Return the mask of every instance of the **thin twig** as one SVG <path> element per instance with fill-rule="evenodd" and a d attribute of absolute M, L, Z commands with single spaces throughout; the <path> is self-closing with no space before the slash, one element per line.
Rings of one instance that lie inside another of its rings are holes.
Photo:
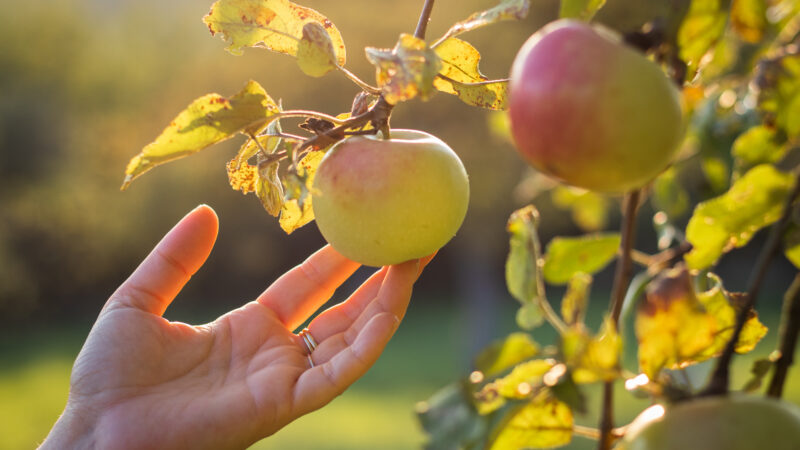
<path fill-rule="evenodd" d="M 580 436 L 589 439 L 595 440 L 599 440 L 601 435 L 600 430 L 595 428 L 578 425 L 573 425 L 573 432 L 576 436 Z M 624 428 L 616 428 L 612 431 L 612 435 L 616 438 L 622 437 L 624 434 Z"/>
<path fill-rule="evenodd" d="M 621 234 L 620 254 L 618 257 L 612 289 L 611 303 L 609 308 L 613 322 L 618 329 L 619 319 L 624 301 L 625 293 L 630 280 L 632 268 L 632 260 L 631 253 L 635 236 L 636 217 L 639 205 L 641 190 L 636 190 L 626 194 L 623 206 L 624 210 Z M 600 427 L 601 435 L 598 444 L 598 450 L 609 450 L 615 439 L 613 432 L 614 425 L 613 412 L 613 382 L 604 382 L 603 399 Z"/>
<path fill-rule="evenodd" d="M 700 395 L 706 396 L 723 395 L 728 392 L 730 377 L 730 364 L 733 358 L 738 341 L 745 324 L 756 304 L 757 296 L 771 260 L 781 244 L 782 237 L 790 222 L 792 210 L 792 206 L 800 193 L 800 172 L 796 172 L 793 190 L 789 193 L 783 208 L 783 214 L 777 223 L 772 226 L 769 237 L 757 259 L 749 283 L 749 288 L 744 298 L 742 306 L 737 313 L 736 324 L 734 331 L 723 352 L 718 359 L 708 386 Z"/>
<path fill-rule="evenodd" d="M 414 36 L 420 39 L 424 39 L 426 32 L 427 26 L 430 19 L 432 8 L 435 0 L 425 0 L 424 6 L 421 14 L 415 31 Z"/>
<path fill-rule="evenodd" d="M 798 337 L 800 334 L 800 274 L 798 274 L 785 294 L 780 326 L 779 333 L 779 337 L 780 341 L 778 349 L 779 355 L 774 365 L 774 371 L 768 388 L 767 395 L 771 397 L 778 398 L 782 396 L 784 384 L 787 378 L 788 371 L 793 362 L 793 358 L 797 344 Z"/>
<path fill-rule="evenodd" d="M 380 88 L 372 86 L 362 80 L 352 72 L 346 69 L 342 66 L 336 66 L 344 75 L 358 86 L 364 91 L 370 94 L 375 95 L 380 95 L 382 91 Z"/>

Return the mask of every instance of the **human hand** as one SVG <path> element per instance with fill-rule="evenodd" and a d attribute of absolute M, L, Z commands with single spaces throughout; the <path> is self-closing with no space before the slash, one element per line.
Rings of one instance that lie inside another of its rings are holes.
<path fill-rule="evenodd" d="M 169 304 L 208 257 L 217 235 L 218 220 L 212 209 L 202 205 L 188 214 L 164 238 L 105 304 L 73 367 L 69 398 L 65 410 L 41 448 L 243 448 L 267 436 L 300 416 L 324 406 L 366 372 L 377 359 L 404 316 L 415 280 L 431 257 L 383 268 L 377 271 L 345 301 L 319 314 L 308 327 L 318 345 L 309 358 L 308 346 L 293 331 L 330 298 L 336 288 L 360 266 L 327 246 L 281 277 L 255 300 L 206 325 L 194 326 L 166 320 L 162 316 Z"/>

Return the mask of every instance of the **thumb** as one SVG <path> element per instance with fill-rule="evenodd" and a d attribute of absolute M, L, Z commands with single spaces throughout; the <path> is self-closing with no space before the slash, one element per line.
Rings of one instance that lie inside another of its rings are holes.
<path fill-rule="evenodd" d="M 190 278 L 203 264 L 212 250 L 218 231 L 218 219 L 215 212 L 208 206 L 202 204 L 189 213 L 170 230 L 133 273 L 117 290 L 108 301 L 107 306 L 115 303 L 158 315 L 162 315 L 168 306 Z"/>

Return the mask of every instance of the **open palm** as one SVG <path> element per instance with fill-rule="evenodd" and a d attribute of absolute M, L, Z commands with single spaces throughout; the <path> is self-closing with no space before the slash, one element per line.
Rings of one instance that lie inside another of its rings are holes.
<path fill-rule="evenodd" d="M 274 432 L 296 418 L 326 404 L 366 372 L 380 354 L 405 313 L 413 284 L 427 259 L 384 268 L 375 273 L 345 301 L 318 315 L 309 326 L 310 333 L 319 344 L 312 353 L 293 331 L 330 298 L 336 288 L 360 266 L 326 247 L 280 278 L 257 299 L 207 325 L 194 326 L 166 320 L 161 315 L 192 274 L 198 270 L 210 252 L 217 234 L 217 217 L 209 207 L 200 207 L 188 215 L 169 233 L 105 305 L 74 366 L 68 406 L 43 446 L 56 448 L 68 443 L 78 447 L 119 448 L 242 448 Z"/>

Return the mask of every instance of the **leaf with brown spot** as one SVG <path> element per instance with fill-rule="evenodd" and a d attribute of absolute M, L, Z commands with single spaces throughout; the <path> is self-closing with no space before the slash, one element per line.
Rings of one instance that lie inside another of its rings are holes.
<path fill-rule="evenodd" d="M 346 53 L 344 43 L 339 31 L 327 18 L 315 10 L 303 7 L 286 0 L 220 0 L 212 5 L 211 10 L 204 20 L 212 34 L 221 33 L 224 40 L 229 41 L 228 52 L 237 55 L 242 54 L 242 49 L 248 47 L 259 47 L 297 57 L 299 44 L 303 37 L 304 26 L 309 23 L 315 23 L 321 26 L 330 37 L 337 64 L 343 66 L 346 61 Z"/>
<path fill-rule="evenodd" d="M 470 105 L 495 110 L 503 110 L 507 108 L 508 80 L 490 80 L 480 72 L 479 67 L 481 56 L 477 49 L 465 41 L 455 38 L 449 38 L 436 47 L 435 51 L 442 61 L 442 69 L 434 82 L 434 87 L 440 91 L 456 95 L 464 102 Z"/>
<path fill-rule="evenodd" d="M 472 30 L 496 23 L 501 21 L 512 20 L 521 20 L 527 16 L 530 4 L 528 0 L 502 0 L 499 4 L 492 8 L 479 12 L 474 13 L 465 19 L 454 24 L 432 47 L 436 47 L 441 43 L 450 38 Z"/>
<path fill-rule="evenodd" d="M 433 82 L 436 75 L 440 71 L 442 63 L 436 52 L 427 46 L 423 40 L 409 34 L 402 34 L 394 48 L 390 49 L 382 49 L 371 47 L 365 49 L 367 58 L 376 68 L 376 79 L 382 90 L 384 98 L 388 103 L 393 104 L 419 97 L 425 100 L 434 92 Z"/>

